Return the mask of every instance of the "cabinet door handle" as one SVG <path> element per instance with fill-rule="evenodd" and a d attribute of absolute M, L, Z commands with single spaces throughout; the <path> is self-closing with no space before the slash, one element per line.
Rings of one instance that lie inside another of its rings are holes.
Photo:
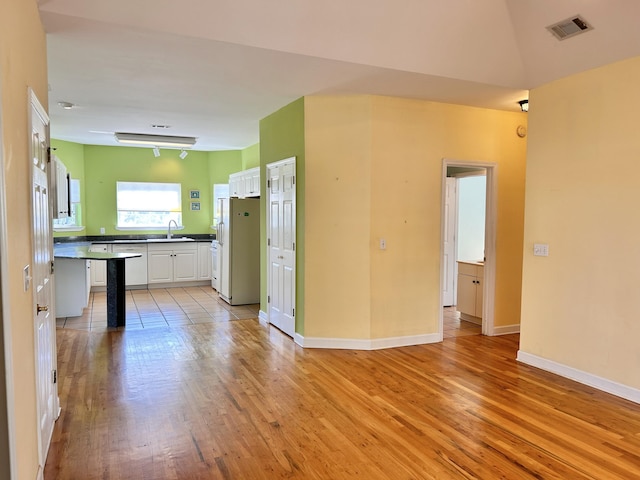
<path fill-rule="evenodd" d="M 37 313 L 43 312 L 48 312 L 49 308 L 48 305 L 43 305 L 37 304 Z"/>

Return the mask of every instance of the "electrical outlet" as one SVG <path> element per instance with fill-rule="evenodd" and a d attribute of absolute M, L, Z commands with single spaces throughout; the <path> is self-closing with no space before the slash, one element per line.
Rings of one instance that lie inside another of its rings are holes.
<path fill-rule="evenodd" d="M 106 228 L 102 227 L 100 229 L 100 234 L 105 234 L 105 229 Z"/>
<path fill-rule="evenodd" d="M 379 244 L 380 251 L 381 250 L 386 250 L 386 240 L 383 238 L 381 238 Z"/>
<path fill-rule="evenodd" d="M 545 257 L 549 255 L 549 248 L 548 244 L 534 244 L 534 247 L 533 252 L 534 256 L 545 256 Z"/>

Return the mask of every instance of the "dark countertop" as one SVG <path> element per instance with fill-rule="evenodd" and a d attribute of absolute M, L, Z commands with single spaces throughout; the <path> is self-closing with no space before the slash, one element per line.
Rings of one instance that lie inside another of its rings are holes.
<path fill-rule="evenodd" d="M 94 260 L 126 259 L 129 258 L 140 257 L 143 255 L 139 253 L 126 253 L 90 252 L 88 246 L 78 245 L 70 245 L 60 248 L 56 248 L 54 251 L 54 257 L 57 258 Z"/>
<path fill-rule="evenodd" d="M 94 243 L 162 243 L 166 238 L 166 234 L 163 235 L 157 234 L 155 235 L 114 235 L 84 236 L 54 237 L 53 242 L 57 245 L 70 243 L 75 244 L 84 244 L 88 245 Z M 182 234 L 176 233 L 169 242 L 175 242 L 184 237 L 191 239 L 196 242 L 210 242 L 216 238 L 216 234 Z"/>

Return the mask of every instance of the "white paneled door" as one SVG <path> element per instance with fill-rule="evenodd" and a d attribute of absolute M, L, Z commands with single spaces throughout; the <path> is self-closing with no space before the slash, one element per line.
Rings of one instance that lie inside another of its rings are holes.
<path fill-rule="evenodd" d="M 268 283 L 268 318 L 270 323 L 289 335 L 293 337 L 295 333 L 295 301 L 296 297 L 295 278 L 295 270 L 296 258 L 295 250 L 296 232 L 296 208 L 295 157 L 267 165 L 266 169 L 267 185 L 267 241 L 269 258 Z"/>
<path fill-rule="evenodd" d="M 33 92 L 30 92 L 31 103 L 30 112 L 31 133 L 30 154 L 32 161 L 32 192 L 33 261 L 32 266 L 33 309 L 34 315 L 36 368 L 37 382 L 37 409 L 39 432 L 39 466 L 42 470 L 45 464 L 54 424 L 58 414 L 59 407 L 56 380 L 55 314 L 53 302 L 53 298 L 51 218 L 50 212 L 51 202 L 47 172 L 49 159 L 48 148 L 48 116 Z"/>

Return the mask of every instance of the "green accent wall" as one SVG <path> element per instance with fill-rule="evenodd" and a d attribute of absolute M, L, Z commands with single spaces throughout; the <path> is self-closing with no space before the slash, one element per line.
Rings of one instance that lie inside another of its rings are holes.
<path fill-rule="evenodd" d="M 300 98 L 265 118 L 260 121 L 260 143 L 261 191 L 266 193 L 266 165 L 270 163 L 296 156 L 296 224 L 297 228 L 296 245 L 296 333 L 304 334 L 304 238 L 305 224 L 304 220 L 305 204 L 305 177 L 304 98 Z M 266 194 L 262 194 L 261 199 L 261 307 L 261 311 L 268 312 L 267 297 L 267 276 L 268 266 L 266 262 L 267 257 L 266 232 Z"/>
<path fill-rule="evenodd" d="M 184 160 L 179 158 L 180 150 L 168 149 L 161 149 L 159 157 L 155 158 L 151 148 L 95 146 L 85 145 L 86 218 L 86 235 L 100 235 L 100 227 L 105 228 L 106 235 L 145 233 L 164 233 L 164 229 L 156 231 L 116 230 L 116 181 L 145 182 L 163 182 L 180 183 L 182 188 L 182 222 L 184 227 L 183 234 L 209 233 L 212 216 L 211 203 L 211 188 L 209 182 L 209 157 L 207 152 L 190 151 Z M 190 209 L 190 190 L 200 190 L 200 211 L 194 211 Z"/>
<path fill-rule="evenodd" d="M 80 184 L 80 196 L 79 225 L 85 225 L 86 221 L 85 171 L 84 152 L 84 145 L 76 143 L 53 139 L 50 142 L 54 154 L 66 167 L 69 174 L 72 179 L 78 179 Z M 85 235 L 85 232 L 54 232 L 54 237 L 74 235 Z"/>
<path fill-rule="evenodd" d="M 245 163 L 259 165 L 259 143 L 243 150 L 203 152 L 190 150 L 186 159 L 179 159 L 180 150 L 162 148 L 157 159 L 150 148 L 84 145 L 52 138 L 51 145 L 56 149 L 54 153 L 65 165 L 72 178 L 80 180 L 81 200 L 81 225 L 85 226 L 85 230 L 80 232 L 55 232 L 54 237 L 69 236 L 100 235 L 100 228 L 104 226 L 106 235 L 129 234 L 164 233 L 164 230 L 152 231 L 116 230 L 116 181 L 165 182 L 180 183 L 182 187 L 184 234 L 212 233 L 211 226 L 213 209 L 212 186 L 217 183 L 227 183 L 229 175 L 242 170 Z M 191 211 L 190 190 L 200 190 L 200 211 Z"/>
<path fill-rule="evenodd" d="M 210 184 L 228 183 L 229 175 L 237 172 L 243 170 L 243 151 L 237 150 L 231 151 L 218 151 L 208 152 L 208 163 Z"/>
<path fill-rule="evenodd" d="M 246 170 L 260 165 L 260 144 L 258 143 L 242 150 L 242 170 Z"/>

